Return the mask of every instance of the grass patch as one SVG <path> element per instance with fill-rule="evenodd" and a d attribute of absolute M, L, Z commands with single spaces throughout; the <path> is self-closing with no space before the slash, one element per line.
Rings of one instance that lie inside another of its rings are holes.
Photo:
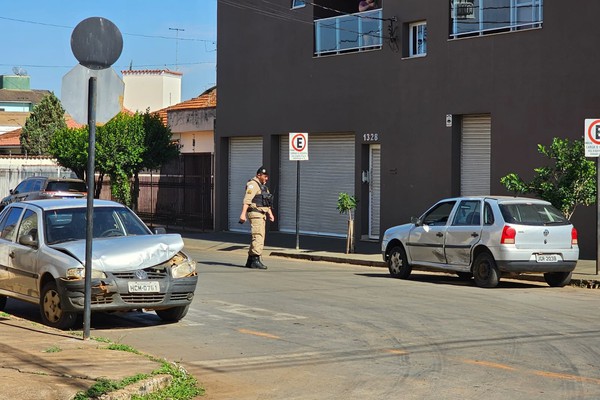
<path fill-rule="evenodd" d="M 63 350 L 59 347 L 55 345 L 56 346 L 52 346 L 45 350 L 43 351 L 46 353 L 57 353 L 62 351 Z"/>
<path fill-rule="evenodd" d="M 173 399 L 182 400 L 189 400 L 204 394 L 204 389 L 200 388 L 196 379 L 188 373 L 181 365 L 156 358 L 142 353 L 130 346 L 122 344 L 112 343 L 109 339 L 93 338 L 99 342 L 110 343 L 105 349 L 130 352 L 146 357 L 161 364 L 160 368 L 154 371 L 150 374 L 138 374 L 124 379 L 120 381 L 109 380 L 104 378 L 98 379 L 96 383 L 85 392 L 78 392 L 73 398 L 73 400 L 83 400 L 96 399 L 103 395 L 123 388 L 129 385 L 150 377 L 154 375 L 165 374 L 171 375 L 174 378 L 169 386 L 159 391 L 150 394 L 146 396 L 133 396 L 131 400 L 169 400 Z"/>

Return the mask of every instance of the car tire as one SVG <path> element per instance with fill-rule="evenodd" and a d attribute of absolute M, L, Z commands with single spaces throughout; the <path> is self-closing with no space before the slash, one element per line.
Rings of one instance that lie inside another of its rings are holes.
<path fill-rule="evenodd" d="M 563 287 L 571 282 L 572 272 L 553 272 L 551 273 L 545 273 L 544 278 L 548 285 L 552 287 Z"/>
<path fill-rule="evenodd" d="M 392 277 L 402 279 L 407 279 L 412 272 L 412 268 L 409 264 L 407 258 L 405 250 L 400 246 L 395 246 L 390 250 L 387 261 L 390 274 Z"/>
<path fill-rule="evenodd" d="M 189 305 L 184 306 L 179 306 L 166 309 L 159 310 L 155 310 L 156 314 L 165 322 L 176 322 L 184 318 L 188 311 Z"/>
<path fill-rule="evenodd" d="M 71 328 L 75 325 L 77 314 L 73 312 L 67 312 L 62 309 L 61 299 L 55 282 L 52 281 L 45 284 L 42 289 L 40 300 L 40 310 L 43 324 L 59 329 L 66 330 Z"/>
<path fill-rule="evenodd" d="M 7 297 L 2 295 L 0 295 L 0 311 L 3 311 L 5 309 L 7 302 Z"/>
<path fill-rule="evenodd" d="M 496 263 L 492 255 L 487 252 L 483 252 L 476 257 L 472 267 L 473 277 L 477 286 L 484 288 L 492 288 L 497 286 L 499 282 L 499 272 L 497 268 Z"/>

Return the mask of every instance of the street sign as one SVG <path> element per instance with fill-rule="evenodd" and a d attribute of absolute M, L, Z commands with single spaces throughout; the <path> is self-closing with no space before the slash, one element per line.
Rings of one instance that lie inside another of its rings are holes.
<path fill-rule="evenodd" d="M 584 141 L 585 145 L 585 157 L 600 157 L 600 119 L 596 118 L 597 119 L 585 119 Z"/>
<path fill-rule="evenodd" d="M 97 90 L 96 121 L 99 123 L 106 123 L 121 111 L 124 89 L 124 84 L 122 80 L 112 68 L 102 69 L 90 69 L 78 64 L 62 78 L 61 97 L 61 102 L 66 111 L 72 116 L 74 120 L 81 124 L 88 124 L 88 83 L 90 78 L 96 77 L 98 84 Z"/>
<path fill-rule="evenodd" d="M 289 161 L 299 161 L 308 160 L 308 133 L 289 133 Z"/>

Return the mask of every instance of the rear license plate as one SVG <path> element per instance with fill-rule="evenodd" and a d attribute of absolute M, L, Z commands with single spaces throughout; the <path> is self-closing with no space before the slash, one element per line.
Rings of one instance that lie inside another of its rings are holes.
<path fill-rule="evenodd" d="M 129 281 L 128 286 L 129 292 L 134 293 L 156 293 L 160 292 L 160 287 L 159 282 L 132 281 Z"/>
<path fill-rule="evenodd" d="M 555 254 L 537 254 L 536 257 L 536 261 L 542 263 L 549 263 L 558 262 L 560 259 L 559 255 Z"/>

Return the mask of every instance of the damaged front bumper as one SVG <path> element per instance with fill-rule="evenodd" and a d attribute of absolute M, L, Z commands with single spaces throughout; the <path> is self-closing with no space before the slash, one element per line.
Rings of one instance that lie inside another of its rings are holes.
<path fill-rule="evenodd" d="M 108 274 L 107 278 L 97 279 L 91 279 L 91 311 L 126 311 L 138 309 L 156 310 L 188 305 L 192 302 L 198 279 L 197 274 L 175 279 L 167 275 L 153 279 L 129 279 L 131 274 Z M 84 311 L 85 293 L 85 279 L 58 279 L 57 284 L 63 311 L 80 313 Z"/>

